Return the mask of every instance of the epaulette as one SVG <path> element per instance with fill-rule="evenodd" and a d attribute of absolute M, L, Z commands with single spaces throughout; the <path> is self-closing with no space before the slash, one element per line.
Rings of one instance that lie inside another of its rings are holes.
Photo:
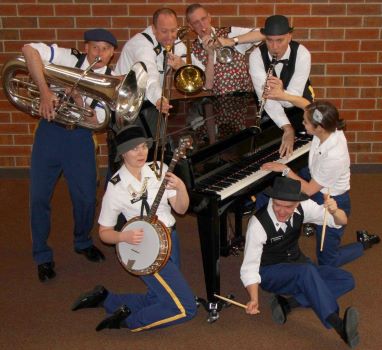
<path fill-rule="evenodd" d="M 120 174 L 117 174 L 108 181 L 110 182 L 114 185 L 116 185 L 119 181 L 120 183 L 121 179 L 119 175 Z"/>

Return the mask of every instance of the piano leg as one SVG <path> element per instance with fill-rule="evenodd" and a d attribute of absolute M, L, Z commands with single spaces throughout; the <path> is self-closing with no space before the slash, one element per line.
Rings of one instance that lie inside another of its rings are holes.
<path fill-rule="evenodd" d="M 197 304 L 201 305 L 205 308 L 209 315 L 207 319 L 209 323 L 215 322 L 219 317 L 219 313 L 221 309 L 230 305 L 230 304 L 215 297 L 214 294 L 220 295 L 220 264 L 221 244 L 224 243 L 226 239 L 226 235 L 222 235 L 220 234 L 222 219 L 226 220 L 227 219 L 226 215 L 219 216 L 217 204 L 210 200 L 208 211 L 202 213 L 198 213 L 197 218 L 200 241 L 202 256 L 207 299 L 205 299 L 198 297 L 196 299 Z M 231 294 L 230 299 L 234 298 Z"/>

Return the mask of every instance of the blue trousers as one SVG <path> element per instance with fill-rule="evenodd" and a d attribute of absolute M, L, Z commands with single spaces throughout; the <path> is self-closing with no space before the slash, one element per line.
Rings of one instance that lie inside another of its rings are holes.
<path fill-rule="evenodd" d="M 50 123 L 45 120 L 41 120 L 35 134 L 35 139 L 32 150 L 30 176 L 30 214 L 33 248 L 33 258 L 37 264 L 53 261 L 53 252 L 47 243 L 51 227 L 51 200 L 55 186 L 59 177 L 63 173 L 68 185 L 73 208 L 74 226 L 74 247 L 78 249 L 84 249 L 93 244 L 90 234 L 94 221 L 96 201 L 96 169 L 94 143 L 91 130 L 80 128 L 72 130 L 67 130 L 54 123 Z"/>
<path fill-rule="evenodd" d="M 125 321 L 127 327 L 134 332 L 139 331 L 168 326 L 184 322 L 192 318 L 196 315 L 196 305 L 194 295 L 180 271 L 179 264 L 179 245 L 176 231 L 172 230 L 172 252 L 170 258 L 164 267 L 158 272 L 152 275 L 140 276 L 139 278 L 144 282 L 148 289 L 146 294 L 117 294 L 109 293 L 104 303 L 104 307 L 107 313 L 112 314 L 119 307 L 124 304 L 128 306 L 131 312 Z"/>
<path fill-rule="evenodd" d="M 317 266 L 310 262 L 305 263 L 286 263 L 264 266 L 260 267 L 261 287 L 268 292 L 278 294 L 289 295 L 295 298 L 302 307 L 311 307 L 325 327 L 330 328 L 332 326 L 326 321 L 327 317 L 333 313 L 338 312 L 339 308 L 337 301 L 338 298 L 354 288 L 355 284 L 352 274 L 344 270 L 335 267 L 327 266 Z"/>
<path fill-rule="evenodd" d="M 337 228 L 326 227 L 326 231 L 324 244 L 322 253 L 320 250 L 322 231 L 322 225 L 317 225 L 316 232 L 316 252 L 319 265 L 341 266 L 358 258 L 364 254 L 363 245 L 359 242 L 352 243 L 341 246 L 341 241 L 343 234 L 344 236 L 346 226 L 344 226 Z M 338 207 L 344 211 L 349 217 L 351 209 L 351 205 L 349 192 L 348 191 L 340 195 L 331 197 L 336 200 Z M 322 192 L 318 192 L 310 198 L 320 205 L 324 203 L 324 198 Z M 311 178 L 310 173 L 308 168 L 303 168 L 300 173 L 301 176 L 309 182 Z"/>

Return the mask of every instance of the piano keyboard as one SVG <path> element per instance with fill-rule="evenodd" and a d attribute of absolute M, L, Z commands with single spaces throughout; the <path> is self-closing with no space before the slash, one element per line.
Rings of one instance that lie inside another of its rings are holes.
<path fill-rule="evenodd" d="M 310 151 L 311 140 L 296 140 L 295 145 L 295 149 L 289 158 L 279 158 L 279 143 L 272 146 L 271 153 L 268 147 L 265 154 L 262 154 L 262 151 L 257 152 L 249 158 L 220 171 L 213 175 L 201 181 L 197 185 L 197 190 L 204 192 L 213 192 L 220 196 L 220 199 L 223 200 L 238 192 L 246 187 L 270 174 L 271 171 L 260 170 L 261 165 L 267 162 L 275 161 L 286 164 Z"/>

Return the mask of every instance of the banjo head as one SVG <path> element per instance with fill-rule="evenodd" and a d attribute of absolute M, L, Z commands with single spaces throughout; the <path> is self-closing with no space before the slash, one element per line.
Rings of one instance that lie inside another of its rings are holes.
<path fill-rule="evenodd" d="M 160 269 L 167 261 L 170 255 L 171 247 L 170 235 L 167 228 L 161 222 L 151 223 L 143 219 L 137 218 L 139 219 L 134 218 L 127 223 L 123 228 L 122 231 L 126 231 L 134 229 L 144 229 L 144 238 L 140 244 L 130 244 L 125 242 L 121 242 L 116 245 L 117 256 L 123 267 L 131 273 L 137 275 L 146 275 L 154 273 Z"/>

